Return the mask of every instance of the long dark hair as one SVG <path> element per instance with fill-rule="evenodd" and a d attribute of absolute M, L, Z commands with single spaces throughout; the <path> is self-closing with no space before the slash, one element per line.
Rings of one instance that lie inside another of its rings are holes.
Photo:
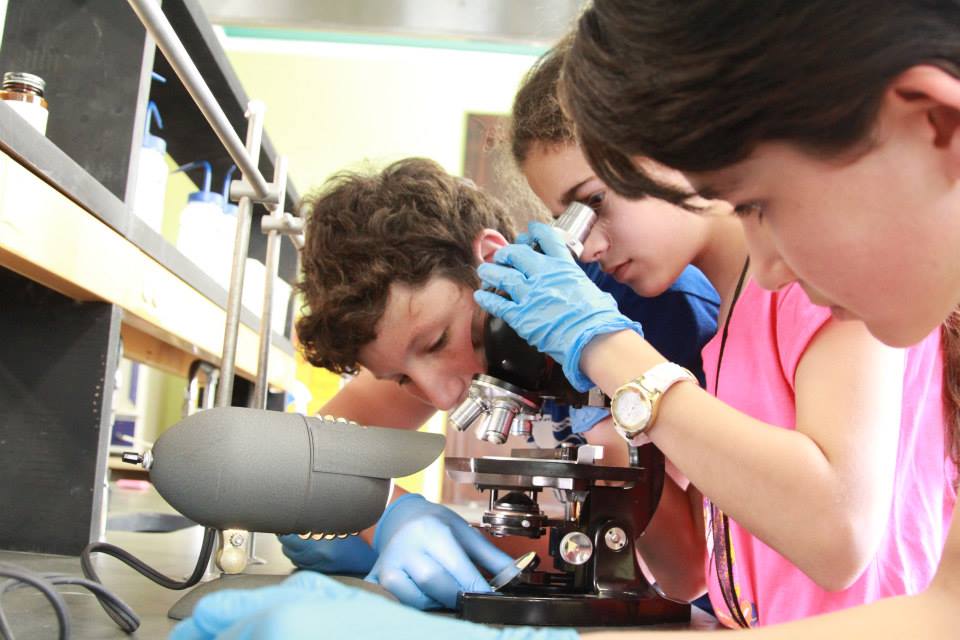
<path fill-rule="evenodd" d="M 690 0 L 686 2 L 614 0 L 598 0 L 581 17 L 563 71 L 562 93 L 586 155 L 606 184 L 627 194 L 651 185 L 631 164 L 630 156 L 646 156 L 682 171 L 707 171 L 727 166 L 745 158 L 760 141 L 784 140 L 820 153 L 835 154 L 865 142 L 888 82 L 911 66 L 922 63 L 936 64 L 956 74 L 960 63 L 960 0 L 858 0 L 789 0 Z"/>
<path fill-rule="evenodd" d="M 575 123 L 581 147 L 600 179 L 627 198 L 650 195 L 676 201 L 686 194 L 672 194 L 633 165 L 631 157 L 648 157 L 681 171 L 695 172 L 721 169 L 742 160 L 762 141 L 782 141 L 827 158 L 861 151 L 873 144 L 870 136 L 886 88 L 897 75 L 917 64 L 932 64 L 960 78 L 960 0 L 768 0 L 761 2 L 746 0 L 597 0 L 580 18 L 562 71 L 561 98 Z M 944 403 L 951 457 L 960 466 L 960 311 L 955 311 L 941 329 L 944 358 Z"/>

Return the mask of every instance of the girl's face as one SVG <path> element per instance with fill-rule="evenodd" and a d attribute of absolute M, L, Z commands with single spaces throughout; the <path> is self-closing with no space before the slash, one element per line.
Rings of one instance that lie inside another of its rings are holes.
<path fill-rule="evenodd" d="M 577 145 L 572 143 L 561 145 L 534 145 L 521 168 L 531 188 L 556 218 L 573 200 L 592 207 L 598 212 L 598 220 L 584 244 L 584 252 L 581 259 L 585 262 L 599 261 L 602 269 L 643 296 L 656 296 L 666 290 L 694 258 L 705 240 L 705 229 L 696 215 L 657 199 L 627 200 L 613 193 L 597 178 Z M 684 180 L 679 174 L 660 167 L 663 179 Z"/>
<path fill-rule="evenodd" d="M 960 301 L 960 190 L 942 161 L 920 147 L 923 142 L 894 130 L 858 159 L 841 163 L 814 158 L 784 143 L 761 144 L 749 158 L 727 169 L 689 176 L 703 196 L 717 195 L 731 202 L 743 222 L 755 276 L 761 285 L 774 290 L 796 280 L 816 304 L 831 307 L 839 318 L 861 318 L 876 337 L 891 346 L 905 346 L 918 342 L 939 325 Z"/>

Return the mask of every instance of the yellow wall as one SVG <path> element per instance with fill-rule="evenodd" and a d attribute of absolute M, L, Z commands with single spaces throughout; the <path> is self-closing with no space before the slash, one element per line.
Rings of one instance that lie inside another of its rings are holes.
<path fill-rule="evenodd" d="M 265 127 L 276 149 L 289 157 L 290 175 L 302 193 L 318 185 L 336 170 L 370 160 L 378 164 L 410 155 L 429 156 L 452 173 L 461 174 L 466 112 L 508 113 L 520 79 L 536 58 L 527 55 L 380 45 L 285 41 L 227 37 L 222 43 L 249 96 L 266 102 Z M 280 82 L 281 73 L 291 81 Z"/>
<path fill-rule="evenodd" d="M 536 58 L 532 55 L 366 44 L 353 44 L 228 37 L 221 35 L 223 45 L 249 97 L 266 102 L 265 128 L 276 149 L 289 158 L 289 174 L 302 195 L 319 185 L 334 172 L 347 167 L 357 168 L 367 160 L 377 166 L 400 158 L 415 155 L 433 158 L 453 174 L 462 174 L 466 113 L 508 113 L 519 82 Z M 339 378 L 328 372 L 314 369 L 298 359 L 298 377 L 314 394 L 309 409 L 316 412 L 339 388 Z M 404 488 L 439 500 L 442 478 L 442 458 L 425 472 L 399 481 Z M 444 421 L 439 416 L 422 428 L 443 433 Z"/>

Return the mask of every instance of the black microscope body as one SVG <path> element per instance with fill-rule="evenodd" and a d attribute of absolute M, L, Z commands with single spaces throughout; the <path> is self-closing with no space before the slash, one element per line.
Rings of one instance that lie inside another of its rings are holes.
<path fill-rule="evenodd" d="M 542 449 L 513 449 L 508 457 L 446 458 L 446 473 L 455 481 L 473 484 L 480 490 L 488 492 L 489 504 L 482 517 L 482 527 L 495 536 L 520 536 L 536 539 L 548 534 L 552 569 L 539 570 L 536 563 L 524 568 L 512 582 L 492 593 L 461 593 L 457 603 L 460 617 L 482 623 L 545 626 L 629 626 L 690 620 L 690 606 L 662 598 L 644 577 L 639 565 L 634 541 L 644 533 L 658 505 L 664 482 L 664 457 L 655 446 L 631 447 L 629 468 L 597 465 L 603 447 L 584 445 Z M 511 434 L 529 441 L 533 421 L 542 417 L 545 400 L 572 406 L 603 406 L 606 398 L 595 390 L 586 393 L 575 390 L 564 375 L 561 365 L 529 345 L 504 321 L 488 315 L 484 324 L 483 342 L 487 372 L 474 377 L 468 398 L 449 414 L 448 421 L 461 431 L 476 425 L 477 438 L 502 445 Z M 597 215 L 589 208 L 575 202 L 556 222 L 576 258 Z M 548 518 L 539 505 L 540 494 L 550 489 L 564 507 L 562 518 Z"/>

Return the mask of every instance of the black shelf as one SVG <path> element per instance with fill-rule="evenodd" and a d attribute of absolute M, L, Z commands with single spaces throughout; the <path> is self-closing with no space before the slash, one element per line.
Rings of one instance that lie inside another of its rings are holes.
<path fill-rule="evenodd" d="M 131 213 L 128 207 L 103 185 L 52 142 L 25 124 L 21 117 L 0 100 L 0 148 L 121 235 L 220 307 L 226 309 L 227 293 L 221 286 L 139 218 Z M 281 336 L 273 331 L 271 338 L 273 345 L 289 354 L 294 352 L 288 336 Z M 256 331 L 260 320 L 244 307 L 241 312 L 241 322 Z"/>
<path fill-rule="evenodd" d="M 130 211 L 150 91 L 164 115 L 169 154 L 179 163 L 208 159 L 221 175 L 230 162 L 225 150 L 149 38 L 130 6 L 121 0 L 8 0 L 0 57 L 0 71 L 28 71 L 46 79 L 50 114 L 46 138 L 33 130 L 8 106 L 0 103 L 0 148 L 221 308 L 226 306 L 226 291 Z M 112 418 L 112 392 L 120 347 L 123 310 L 110 302 L 78 302 L 2 266 L 0 270 L 0 331 L 0 440 L 9 444 L 0 448 L 0 502 L 8 511 L 0 521 L 0 548 L 74 555 L 100 535 L 107 455 Z M 247 98 L 199 5 L 193 0 L 164 0 L 163 8 L 241 139 L 245 137 Z M 282 242 L 280 276 L 292 282 L 298 270 L 296 250 L 286 241 Z M 259 166 L 266 180 L 272 179 L 276 152 L 265 132 Z M 265 239 L 255 218 L 249 255 L 263 259 Z M 291 340 L 271 332 L 272 346 L 292 355 Z M 286 210 L 296 211 L 299 195 L 288 181 Z M 241 311 L 241 322 L 254 329 L 259 323 L 251 312 Z M 167 76 L 167 84 L 150 86 L 153 69 Z M 244 404 L 243 398 L 235 385 L 235 404 Z M 272 409 L 283 396 L 271 393 Z"/>
<path fill-rule="evenodd" d="M 15 70 L 32 72 L 46 79 L 50 115 L 46 137 L 123 203 L 129 199 L 137 166 L 136 150 L 141 146 L 148 97 L 156 101 L 166 125 L 162 133 L 170 155 L 179 165 L 199 159 L 211 161 L 216 181 L 220 182 L 233 161 L 161 53 L 147 43 L 146 31 L 128 3 L 115 0 L 43 0 L 9 0 L 0 55 L 0 71 Z M 165 0 L 162 9 L 242 141 L 248 125 L 244 115 L 249 100 L 200 5 L 194 0 Z M 279 275 L 290 284 L 296 281 L 299 257 L 290 242 L 281 243 Z M 267 237 L 260 232 L 260 219 L 266 209 L 256 205 L 248 255 L 263 261 Z M 272 180 L 277 153 L 265 130 L 258 165 L 266 181 Z M 296 186 L 288 179 L 285 209 L 296 213 L 300 201 Z M 152 69 L 166 77 L 167 83 L 150 82 Z M 116 227 L 136 226 L 115 220 Z"/>
<path fill-rule="evenodd" d="M 233 69 L 199 3 L 194 0 L 163 0 L 163 11 L 241 140 L 245 140 L 247 121 L 244 115 L 249 99 Z M 196 160 L 209 160 L 214 170 L 215 184 L 222 184 L 223 177 L 233 162 L 161 52 L 157 51 L 152 69 L 167 79 L 166 83 L 153 82 L 149 96 L 158 104 L 165 126 L 162 135 L 167 142 L 168 153 L 180 165 Z M 280 254 L 279 275 L 289 283 L 295 282 L 298 269 L 297 254 L 290 242 L 284 239 Z M 263 261 L 265 256 L 266 238 L 260 231 L 260 217 L 267 212 L 258 204 L 254 209 L 253 232 L 251 236 L 249 255 Z M 269 182 L 273 179 L 277 153 L 265 130 L 258 166 L 264 178 Z M 296 213 L 300 198 L 295 186 L 287 180 L 285 210 Z"/>

